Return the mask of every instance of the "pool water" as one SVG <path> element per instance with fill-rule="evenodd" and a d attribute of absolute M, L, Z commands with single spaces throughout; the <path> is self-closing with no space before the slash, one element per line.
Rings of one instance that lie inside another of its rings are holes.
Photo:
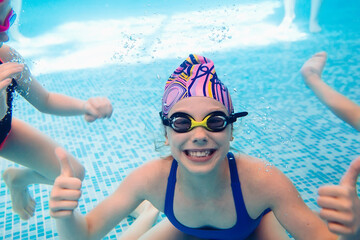
<path fill-rule="evenodd" d="M 318 187 L 325 184 L 337 184 L 353 159 L 360 154 L 360 134 L 333 115 L 314 95 L 305 85 L 299 73 L 302 64 L 314 53 L 323 50 L 327 51 L 329 58 L 322 77 L 329 85 L 359 104 L 360 80 L 360 2 L 348 1 L 345 6 L 334 0 L 325 1 L 319 17 L 323 32 L 311 35 L 307 30 L 309 6 L 305 1 L 298 1 L 295 27 L 285 32 L 279 32 L 275 29 L 281 21 L 283 10 L 282 1 L 246 1 L 242 4 L 228 0 L 222 3 L 199 1 L 192 5 L 190 1 L 176 3 L 176 8 L 168 1 L 140 1 L 136 3 L 125 1 L 121 4 L 117 1 L 71 1 L 74 6 L 69 8 L 70 1 L 35 1 L 24 2 L 20 18 L 20 30 L 27 38 L 20 42 L 14 41 L 8 42 L 25 57 L 38 81 L 49 90 L 85 99 L 94 96 L 106 96 L 113 102 L 114 110 L 112 118 L 89 124 L 80 117 L 61 117 L 41 114 L 20 97 L 15 98 L 14 115 L 30 124 L 57 141 L 76 157 L 85 167 L 87 172 L 83 185 L 83 193 L 78 209 L 85 214 L 115 190 L 119 183 L 131 170 L 160 155 L 154 149 L 154 132 L 161 131 L 158 116 L 164 83 L 173 70 L 191 53 L 201 54 L 213 60 L 219 77 L 230 89 L 235 109 L 239 111 L 246 110 L 250 114 L 235 126 L 236 132 L 233 147 L 243 152 L 270 161 L 269 168 L 275 166 L 281 169 L 293 182 L 308 206 L 315 211 L 319 209 L 316 203 Z M 23 221 L 11 211 L 10 195 L 4 182 L 0 181 L 0 239 L 57 239 L 56 223 L 50 218 L 48 202 L 51 186 L 35 185 L 30 187 L 30 192 L 37 202 L 35 216 L 28 221 Z M 128 217 L 103 239 L 116 239 L 134 221 Z M 16 164 L 2 159 L 0 163 L 1 171 Z"/>

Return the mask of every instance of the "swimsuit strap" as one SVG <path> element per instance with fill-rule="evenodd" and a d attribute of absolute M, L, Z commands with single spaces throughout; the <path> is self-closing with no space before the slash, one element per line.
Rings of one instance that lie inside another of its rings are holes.
<path fill-rule="evenodd" d="M 228 152 L 227 156 L 228 158 L 229 165 L 231 178 L 231 184 L 236 211 L 238 217 L 237 218 L 237 224 L 242 224 L 242 222 L 246 222 L 246 224 L 248 224 L 250 218 L 250 220 L 255 222 L 260 220 L 262 216 L 270 212 L 271 210 L 270 208 L 266 209 L 257 219 L 252 219 L 249 215 L 247 210 L 245 204 L 243 197 L 241 186 L 237 169 L 236 160 L 233 154 L 234 153 Z"/>
<path fill-rule="evenodd" d="M 177 161 L 174 159 L 172 162 L 171 169 L 168 178 L 168 182 L 166 191 L 165 202 L 164 211 L 165 215 L 170 216 L 168 215 L 173 215 L 173 204 L 175 187 L 176 179 Z"/>
<path fill-rule="evenodd" d="M 229 152 L 228 153 L 227 155 L 229 166 L 231 178 L 231 184 L 240 184 L 239 179 L 237 168 L 235 157 L 233 153 Z"/>
<path fill-rule="evenodd" d="M 245 203 L 243 197 L 241 186 L 237 169 L 236 160 L 234 154 L 230 152 L 227 153 L 229 154 L 227 154 L 230 172 L 231 181 L 231 185 L 233 196 L 236 211 L 237 215 L 237 224 L 243 223 L 247 223 L 251 217 L 249 216 L 245 206 Z"/>

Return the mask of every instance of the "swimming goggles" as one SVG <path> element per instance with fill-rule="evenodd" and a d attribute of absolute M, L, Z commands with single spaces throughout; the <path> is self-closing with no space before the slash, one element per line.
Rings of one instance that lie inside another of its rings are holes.
<path fill-rule="evenodd" d="M 191 131 L 194 128 L 199 126 L 203 127 L 209 131 L 214 132 L 219 132 L 224 130 L 228 124 L 236 122 L 237 118 L 246 116 L 249 112 L 241 112 L 229 115 L 228 117 L 224 112 L 216 111 L 209 114 L 201 121 L 195 121 L 195 119 L 188 114 L 181 112 L 177 112 L 173 114 L 170 118 L 165 117 L 161 111 L 160 116 L 162 120 L 163 125 L 171 127 L 175 131 L 179 133 L 183 133 Z"/>
<path fill-rule="evenodd" d="M 11 9 L 6 17 L 4 21 L 4 25 L 0 25 L 0 32 L 4 32 L 8 30 L 10 27 L 15 21 L 17 15 L 16 14 L 13 9 Z"/>

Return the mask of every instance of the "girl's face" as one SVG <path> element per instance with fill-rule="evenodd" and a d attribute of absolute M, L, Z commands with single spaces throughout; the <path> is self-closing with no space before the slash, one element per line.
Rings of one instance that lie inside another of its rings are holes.
<path fill-rule="evenodd" d="M 217 132 L 212 132 L 202 127 L 196 127 L 188 132 L 182 133 L 175 132 L 171 127 L 166 127 L 166 136 L 171 149 L 172 154 L 175 159 L 188 170 L 193 173 L 203 174 L 208 173 L 216 168 L 224 160 L 229 149 L 232 136 L 232 126 L 228 125 L 223 131 Z M 228 115 L 226 108 L 219 102 L 211 98 L 205 97 L 190 97 L 181 100 L 173 106 L 168 115 L 170 117 L 175 113 L 182 112 L 188 114 L 196 121 L 201 121 L 208 115 L 213 112 L 218 111 L 224 112 Z"/>
<path fill-rule="evenodd" d="M 5 21 L 8 15 L 11 10 L 10 1 L 8 0 L 6 0 L 1 3 L 0 4 L 0 23 L 3 27 L 5 25 Z M 9 40 L 8 31 L 2 31 L 4 32 L 0 32 L 0 42 L 7 42 Z"/>

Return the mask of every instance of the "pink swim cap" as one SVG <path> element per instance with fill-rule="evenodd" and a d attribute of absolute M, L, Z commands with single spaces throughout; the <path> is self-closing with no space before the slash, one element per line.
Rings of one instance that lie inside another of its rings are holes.
<path fill-rule="evenodd" d="M 171 108 L 179 101 L 184 98 L 198 96 L 202 96 L 212 98 L 222 103 L 227 109 L 229 114 L 232 114 L 234 111 L 230 95 L 227 88 L 217 77 L 213 61 L 204 57 L 194 54 L 190 54 L 188 58 L 179 66 L 169 78 L 165 85 L 165 89 L 162 100 L 162 112 L 163 116 L 167 116 Z"/>

